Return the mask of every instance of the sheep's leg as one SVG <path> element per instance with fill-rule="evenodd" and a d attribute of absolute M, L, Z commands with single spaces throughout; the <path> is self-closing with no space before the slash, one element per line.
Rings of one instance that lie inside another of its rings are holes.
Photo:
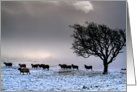
<path fill-rule="evenodd" d="M 30 74 L 30 72 L 27 73 Z"/>

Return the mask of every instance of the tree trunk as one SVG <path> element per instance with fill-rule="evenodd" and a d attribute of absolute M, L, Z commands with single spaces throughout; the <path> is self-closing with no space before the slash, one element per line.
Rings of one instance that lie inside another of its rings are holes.
<path fill-rule="evenodd" d="M 103 74 L 107 74 L 108 72 L 108 65 L 104 65 L 104 70 Z"/>
<path fill-rule="evenodd" d="M 108 72 L 108 66 L 107 61 L 104 61 L 104 69 L 103 74 L 107 74 Z"/>

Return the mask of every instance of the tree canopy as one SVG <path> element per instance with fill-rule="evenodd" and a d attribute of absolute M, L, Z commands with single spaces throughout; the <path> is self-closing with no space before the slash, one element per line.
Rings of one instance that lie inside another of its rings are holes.
<path fill-rule="evenodd" d="M 74 24 L 73 26 L 69 26 L 74 29 L 72 37 L 74 38 L 74 42 L 72 44 L 72 48 L 74 49 L 74 53 L 75 53 L 79 56 L 81 56 L 85 58 L 87 58 L 92 55 L 93 55 L 100 58 L 103 61 L 104 65 L 104 72 L 107 72 L 107 69 L 105 69 L 111 62 L 115 60 L 118 54 L 123 52 L 122 50 L 125 45 L 126 47 L 126 34 L 124 29 L 112 29 L 108 27 L 105 25 L 97 24 L 92 22 L 90 23 L 86 22 L 85 24 L 86 24 L 85 26 L 78 24 Z"/>

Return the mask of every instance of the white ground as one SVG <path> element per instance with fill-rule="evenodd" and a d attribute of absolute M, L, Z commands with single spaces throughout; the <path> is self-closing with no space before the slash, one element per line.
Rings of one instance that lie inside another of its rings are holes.
<path fill-rule="evenodd" d="M 78 70 L 80 71 L 74 70 L 65 70 L 65 71 L 58 68 L 59 69 L 50 69 L 49 71 L 41 69 L 30 69 L 31 74 L 30 75 L 24 74 L 25 75 L 20 75 L 20 73 L 17 68 L 17 67 L 10 68 L 3 66 L 1 68 L 1 91 L 126 91 L 126 73 L 122 71 L 123 72 L 112 72 L 107 75 L 103 75 L 102 72 L 96 71 L 88 71 Z"/>

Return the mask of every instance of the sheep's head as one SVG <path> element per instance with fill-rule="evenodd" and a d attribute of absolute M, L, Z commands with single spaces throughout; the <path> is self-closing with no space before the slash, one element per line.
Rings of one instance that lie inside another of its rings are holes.
<path fill-rule="evenodd" d="M 18 68 L 18 70 L 21 70 L 21 68 Z"/>

